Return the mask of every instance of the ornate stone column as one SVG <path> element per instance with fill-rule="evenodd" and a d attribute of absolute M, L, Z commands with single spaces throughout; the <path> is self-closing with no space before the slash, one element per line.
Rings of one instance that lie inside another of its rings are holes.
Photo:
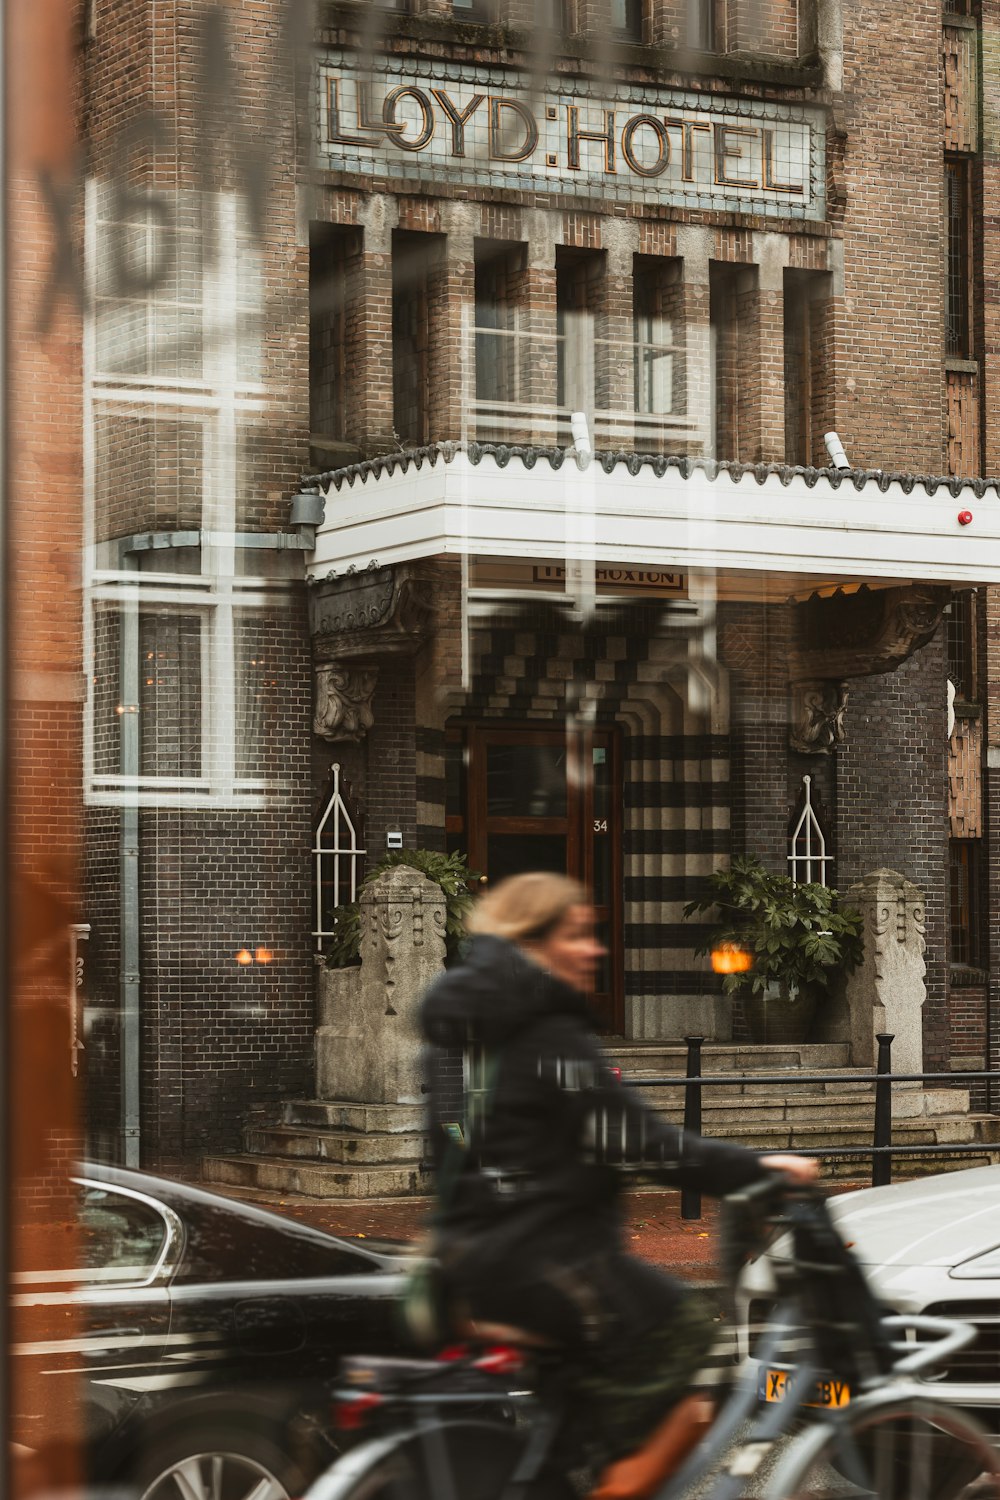
<path fill-rule="evenodd" d="M 317 1087 L 321 1099 L 374 1105 L 403 1106 L 409 1119 L 415 1106 L 422 1106 L 421 1043 L 415 1022 L 421 994 L 444 965 L 446 902 L 441 888 L 411 867 L 399 866 L 388 871 L 364 890 L 361 900 L 361 969 L 342 971 L 342 982 L 330 987 L 317 1040 Z"/>
<path fill-rule="evenodd" d="M 872 872 L 847 890 L 845 901 L 861 910 L 864 918 L 864 960 L 847 980 L 846 991 L 850 1020 L 851 1063 L 865 1068 L 874 1066 L 877 1050 L 875 1035 L 880 1032 L 893 1033 L 892 1064 L 893 1073 L 920 1073 L 923 1067 L 922 1010 L 926 997 L 924 951 L 925 908 L 923 892 L 900 873 L 885 868 Z"/>

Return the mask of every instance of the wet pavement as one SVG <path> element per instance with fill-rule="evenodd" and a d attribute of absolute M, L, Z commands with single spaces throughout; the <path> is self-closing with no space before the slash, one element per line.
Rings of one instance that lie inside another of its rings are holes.
<path fill-rule="evenodd" d="M 702 1218 L 688 1221 L 681 1217 L 680 1192 L 649 1187 L 625 1195 L 626 1243 L 631 1252 L 688 1280 L 711 1283 L 718 1279 L 715 1231 L 718 1208 L 715 1200 L 703 1199 Z M 374 1241 L 413 1242 L 423 1233 L 431 1204 L 430 1198 L 368 1200 L 364 1201 L 318 1200 L 299 1197 L 266 1196 L 258 1191 L 251 1196 L 232 1189 L 227 1195 L 252 1201 L 257 1205 L 344 1237 Z M 860 1185 L 838 1182 L 830 1188 L 838 1193 Z M 221 1191 L 214 1183 L 210 1190 Z"/>

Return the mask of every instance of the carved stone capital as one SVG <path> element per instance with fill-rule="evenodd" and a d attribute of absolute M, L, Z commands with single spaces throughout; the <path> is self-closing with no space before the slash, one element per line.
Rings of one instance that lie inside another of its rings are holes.
<path fill-rule="evenodd" d="M 875 590 L 863 585 L 853 593 L 839 592 L 825 597 L 817 595 L 795 606 L 795 634 L 789 660 L 791 680 L 822 679 L 842 681 L 849 678 L 892 671 L 933 637 L 950 597 L 949 588 L 922 584 Z"/>
<path fill-rule="evenodd" d="M 314 582 L 309 592 L 310 623 L 315 659 L 322 662 L 373 659 L 389 654 L 413 654 L 426 638 L 432 617 L 431 585 L 411 564 L 394 567 L 373 567 Z"/>
<path fill-rule="evenodd" d="M 791 687 L 792 711 L 789 739 L 791 749 L 806 754 L 829 754 L 845 737 L 845 716 L 849 693 L 847 683 L 818 680 L 793 683 Z"/>
<path fill-rule="evenodd" d="M 335 663 L 320 663 L 315 666 L 314 734 L 329 741 L 360 741 L 375 722 L 371 702 L 377 679 L 377 668 L 373 666 L 345 666 Z"/>

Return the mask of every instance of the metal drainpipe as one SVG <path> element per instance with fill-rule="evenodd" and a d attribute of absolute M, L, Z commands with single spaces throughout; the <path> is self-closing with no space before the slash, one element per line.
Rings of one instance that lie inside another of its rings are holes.
<path fill-rule="evenodd" d="M 125 803 L 121 810 L 120 855 L 120 1066 L 123 1162 L 128 1167 L 140 1166 L 140 996 L 139 807 Z M 132 779 L 140 774 L 139 677 L 139 610 L 136 602 L 125 605 L 121 614 L 120 657 L 121 727 L 120 746 L 121 774 Z"/>

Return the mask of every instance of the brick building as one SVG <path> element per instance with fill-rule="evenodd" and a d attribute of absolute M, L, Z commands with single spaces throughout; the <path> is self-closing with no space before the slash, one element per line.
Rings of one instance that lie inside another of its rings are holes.
<path fill-rule="evenodd" d="M 88 503 L 86 773 L 91 1127 L 99 1148 L 164 1161 L 235 1146 L 248 1108 L 309 1089 L 314 967 L 334 918 L 312 848 L 337 774 L 370 860 L 399 834 L 404 848 L 459 849 L 491 880 L 524 866 L 565 868 L 593 884 L 610 953 L 597 1002 L 608 1034 L 646 1040 L 743 1035 L 681 912 L 706 874 L 737 852 L 787 871 L 803 810 L 826 852 L 825 878 L 841 888 L 882 865 L 910 877 L 926 894 L 925 1062 L 932 1069 L 1000 1063 L 1000 952 L 984 918 L 1000 896 L 1000 842 L 990 832 L 1000 761 L 989 688 L 1000 689 L 1000 537 L 996 486 L 967 476 L 997 472 L 993 177 L 991 42 L 1000 30 L 1000 3 L 934 0 L 619 0 L 323 5 L 307 35 L 299 5 L 130 4 L 90 10 L 82 68 L 92 169 L 87 201 L 86 492 Z M 849 467 L 830 469 L 824 434 L 841 438 Z"/>

